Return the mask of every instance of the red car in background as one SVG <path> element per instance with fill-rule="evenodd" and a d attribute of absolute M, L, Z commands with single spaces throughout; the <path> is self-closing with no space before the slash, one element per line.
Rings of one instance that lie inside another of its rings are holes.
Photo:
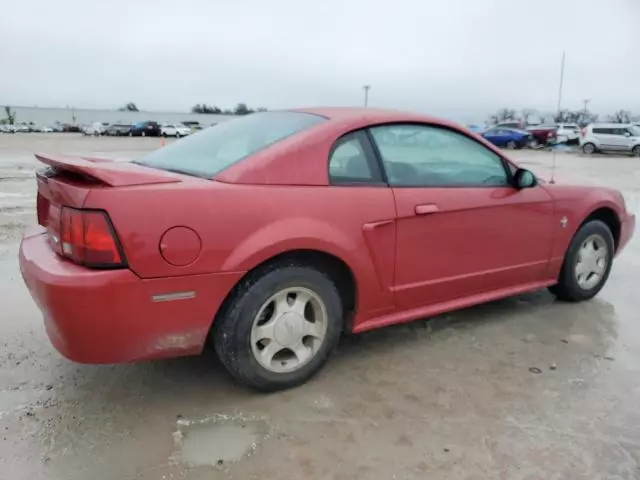
<path fill-rule="evenodd" d="M 82 363 L 109 363 L 198 354 L 209 341 L 233 377 L 263 391 L 290 387 L 306 381 L 326 362 L 342 332 L 361 332 L 547 287 L 561 299 L 580 302 L 596 295 L 608 279 L 613 260 L 631 237 L 635 223 L 619 192 L 607 188 L 550 185 L 523 169 L 486 141 L 455 124 L 416 114 L 368 109 L 323 108 L 253 114 L 216 125 L 130 163 L 46 154 L 36 155 L 47 167 L 37 172 L 38 227 L 24 236 L 19 252 L 22 275 L 44 317 L 46 330 L 54 346 L 66 357 Z"/>
<path fill-rule="evenodd" d="M 532 125 L 527 127 L 526 129 L 534 138 L 535 144 L 530 146 L 542 145 L 545 146 L 549 145 L 553 145 L 557 143 L 557 132 L 558 128 L 556 125 L 542 124 L 540 125 Z"/>

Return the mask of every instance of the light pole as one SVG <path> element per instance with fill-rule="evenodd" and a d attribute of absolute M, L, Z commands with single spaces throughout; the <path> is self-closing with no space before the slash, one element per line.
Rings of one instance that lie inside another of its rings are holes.
<path fill-rule="evenodd" d="M 368 107 L 368 93 L 371 87 L 370 85 L 365 85 L 363 86 L 364 92 L 364 106 L 365 108 Z"/>

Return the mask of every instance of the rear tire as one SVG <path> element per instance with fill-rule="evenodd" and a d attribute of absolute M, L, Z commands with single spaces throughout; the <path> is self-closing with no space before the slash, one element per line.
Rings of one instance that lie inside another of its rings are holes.
<path fill-rule="evenodd" d="M 506 146 L 509 149 L 515 149 L 517 146 L 516 142 L 514 141 L 509 141 Z"/>
<path fill-rule="evenodd" d="M 596 148 L 595 144 L 591 143 L 587 143 L 583 145 L 582 150 L 584 153 L 590 155 L 595 153 L 596 152 Z"/>
<path fill-rule="evenodd" d="M 327 275 L 313 268 L 293 262 L 270 265 L 251 274 L 237 286 L 231 297 L 217 316 L 213 326 L 213 342 L 219 358 L 235 379 L 241 383 L 262 391 L 273 391 L 291 388 L 303 384 L 320 369 L 337 346 L 343 327 L 343 308 L 341 298 L 335 285 Z"/>
<path fill-rule="evenodd" d="M 572 240 L 566 253 L 557 284 L 549 288 L 558 299 L 565 301 L 576 302 L 592 299 L 604 286 L 609 276 L 611 270 L 615 248 L 614 238 L 608 226 L 600 220 L 593 220 L 581 226 Z"/>
<path fill-rule="evenodd" d="M 640 145 L 636 145 L 632 150 L 632 152 L 633 156 L 638 157 L 640 157 Z"/>

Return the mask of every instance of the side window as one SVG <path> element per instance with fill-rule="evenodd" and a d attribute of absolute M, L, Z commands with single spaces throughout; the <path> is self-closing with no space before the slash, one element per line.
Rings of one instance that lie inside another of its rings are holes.
<path fill-rule="evenodd" d="M 370 148 L 366 134 L 363 130 L 345 135 L 337 140 L 332 149 L 329 160 L 329 176 L 331 184 L 368 184 L 381 182 L 380 173 Z"/>
<path fill-rule="evenodd" d="M 491 150 L 463 134 L 442 127 L 412 124 L 395 124 L 374 127 L 370 130 L 380 152 L 389 183 L 393 186 L 455 187 L 464 186 L 505 186 L 509 184 L 508 176 L 501 158 Z"/>

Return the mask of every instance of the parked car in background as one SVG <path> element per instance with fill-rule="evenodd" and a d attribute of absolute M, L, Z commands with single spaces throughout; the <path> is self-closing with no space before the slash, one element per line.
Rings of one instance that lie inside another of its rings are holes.
<path fill-rule="evenodd" d="M 43 126 L 38 128 L 38 131 L 42 133 L 51 133 L 54 131 L 51 127 L 45 126 Z"/>
<path fill-rule="evenodd" d="M 630 153 L 640 158 L 640 128 L 630 124 L 603 124 L 590 124 L 581 132 L 580 145 L 584 153 L 591 154 L 598 152 L 623 153 Z"/>
<path fill-rule="evenodd" d="M 78 125 L 66 124 L 62 124 L 62 131 L 65 133 L 80 133 L 82 128 L 82 127 Z"/>
<path fill-rule="evenodd" d="M 23 124 L 19 124 L 15 125 L 15 131 L 18 132 L 23 133 L 27 133 L 32 131 L 32 127 L 28 124 L 22 123 Z"/>
<path fill-rule="evenodd" d="M 160 136 L 161 132 L 161 128 L 158 122 L 152 121 L 145 121 L 132 124 L 129 133 L 130 136 L 143 136 L 141 137 L 150 136 Z"/>
<path fill-rule="evenodd" d="M 107 126 L 101 122 L 94 122 L 93 124 L 86 126 L 81 130 L 84 135 L 96 136 L 100 136 L 105 134 Z"/>
<path fill-rule="evenodd" d="M 14 125 L 6 124 L 0 124 L 0 133 L 3 133 L 12 134 L 16 132 L 16 128 Z"/>
<path fill-rule="evenodd" d="M 131 129 L 131 124 L 113 124 L 106 127 L 105 135 L 112 136 L 128 136 Z"/>
<path fill-rule="evenodd" d="M 518 148 L 522 148 L 531 144 L 534 138 L 530 132 L 513 128 L 499 127 L 493 127 L 482 133 L 483 137 L 495 145 L 500 147 L 504 147 L 512 149 Z"/>
<path fill-rule="evenodd" d="M 191 132 L 195 132 L 204 129 L 202 128 L 206 128 L 197 121 L 186 121 L 182 122 L 182 126 L 183 125 L 189 128 L 190 128 Z"/>
<path fill-rule="evenodd" d="M 568 143 L 566 144 L 578 143 L 579 141 L 581 129 L 577 124 L 571 124 L 560 123 L 556 124 L 557 129 L 556 134 L 557 139 L 557 143 Z"/>
<path fill-rule="evenodd" d="M 191 134 L 191 129 L 185 125 L 177 124 L 164 124 L 161 128 L 161 132 L 162 136 L 168 137 L 169 136 L 173 136 L 178 138 L 186 136 Z"/>
<path fill-rule="evenodd" d="M 506 120 L 508 121 L 503 121 L 496 124 L 494 127 L 507 128 L 509 128 L 523 130 L 526 128 L 526 124 L 522 121 L 518 120 Z"/>
<path fill-rule="evenodd" d="M 527 132 L 529 132 L 533 137 L 531 144 L 532 148 L 538 145 L 548 146 L 549 145 L 553 145 L 557 143 L 557 129 L 556 125 L 552 124 L 542 124 L 538 125 L 532 125 L 526 128 Z"/>

